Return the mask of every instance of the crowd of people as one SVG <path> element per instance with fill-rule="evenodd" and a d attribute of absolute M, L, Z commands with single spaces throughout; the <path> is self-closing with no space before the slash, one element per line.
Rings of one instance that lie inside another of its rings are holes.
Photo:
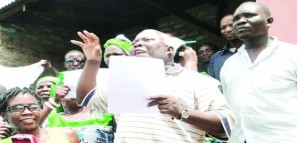
<path fill-rule="evenodd" d="M 95 142 L 112 143 L 127 142 L 131 143 L 142 142 L 188 142 L 211 143 L 223 142 L 234 143 L 252 143 L 295 142 L 300 141 L 300 126 L 298 102 L 300 86 L 297 84 L 300 79 L 298 75 L 300 64 L 300 49 L 295 45 L 279 41 L 276 37 L 269 35 L 269 28 L 274 20 L 267 6 L 254 2 L 245 2 L 238 7 L 233 14 L 225 15 L 220 22 L 220 31 L 227 43 L 220 51 L 214 43 L 203 43 L 193 48 L 177 37 L 154 29 L 146 29 L 137 34 L 132 42 L 122 34 L 105 42 L 103 52 L 101 48 L 100 39 L 93 33 L 85 30 L 77 33 L 81 40 L 70 40 L 73 44 L 81 47 L 82 51 L 72 50 L 66 54 L 64 64 L 67 71 L 81 70 L 76 89 L 76 97 L 72 98 L 66 97 L 72 88 L 64 83 L 64 79 L 60 77 L 46 76 L 37 80 L 35 89 L 17 87 L 9 89 L 0 84 L 0 110 L 1 114 L 0 131 L 0 143 L 11 143 L 15 134 L 29 134 L 34 135 L 38 143 L 90 143 Z M 108 113 L 109 81 L 97 82 L 97 75 L 102 74 L 98 69 L 103 59 L 109 68 L 110 56 L 133 56 L 139 58 L 150 58 L 161 59 L 165 67 L 166 85 L 164 93 L 147 96 L 148 104 L 144 106 L 157 107 L 160 114 L 150 114 L 124 113 L 118 114 Z"/>

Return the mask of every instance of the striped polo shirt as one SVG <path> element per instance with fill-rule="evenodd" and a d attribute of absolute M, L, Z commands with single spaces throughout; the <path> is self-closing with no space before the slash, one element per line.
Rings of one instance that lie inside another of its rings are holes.
<path fill-rule="evenodd" d="M 187 69 L 183 69 L 181 66 L 177 65 L 173 68 L 166 71 L 167 74 L 168 86 L 166 90 L 171 95 L 176 97 L 182 106 L 193 109 L 205 112 L 211 112 L 216 114 L 221 120 L 226 133 L 218 135 L 216 136 L 220 138 L 227 138 L 230 133 L 230 129 L 233 124 L 233 118 L 232 113 L 218 87 L 220 82 L 212 78 Z M 123 142 L 128 142 L 132 143 L 139 142 L 143 143 L 158 142 L 194 142 L 205 143 L 205 132 L 180 120 L 175 119 L 173 120 L 170 116 L 161 114 L 155 115 L 151 114 L 121 114 L 117 122 L 117 129 L 115 141 L 116 143 Z M 94 94 L 86 104 L 92 108 L 96 108 L 99 111 L 106 112 L 107 110 L 106 106 L 107 90 L 101 87 L 97 87 Z"/>

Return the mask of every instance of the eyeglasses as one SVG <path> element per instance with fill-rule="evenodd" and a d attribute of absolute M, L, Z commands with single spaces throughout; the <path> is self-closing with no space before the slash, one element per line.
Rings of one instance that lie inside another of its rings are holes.
<path fill-rule="evenodd" d="M 80 64 L 84 63 L 85 61 L 85 59 L 67 59 L 65 62 L 65 63 L 71 65 L 69 64 L 74 64 L 76 62 Z"/>
<path fill-rule="evenodd" d="M 40 111 L 43 107 L 43 105 L 41 104 L 30 104 L 26 106 L 24 105 L 20 105 L 8 106 L 6 110 L 8 112 L 23 112 L 25 109 L 26 108 L 31 111 Z"/>

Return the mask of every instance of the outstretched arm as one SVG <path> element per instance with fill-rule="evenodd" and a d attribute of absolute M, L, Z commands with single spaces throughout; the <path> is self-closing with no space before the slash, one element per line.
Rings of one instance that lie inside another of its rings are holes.
<path fill-rule="evenodd" d="M 71 40 L 71 44 L 72 43 L 81 47 L 85 55 L 87 60 L 84 67 L 78 82 L 76 94 L 77 102 L 81 103 L 87 94 L 89 92 L 94 88 L 96 87 L 96 79 L 98 70 L 101 63 L 102 56 L 102 52 L 99 38 L 93 33 L 87 32 L 89 31 L 84 30 L 82 34 L 82 32 L 77 32 L 78 36 L 83 40 L 81 41 Z"/>

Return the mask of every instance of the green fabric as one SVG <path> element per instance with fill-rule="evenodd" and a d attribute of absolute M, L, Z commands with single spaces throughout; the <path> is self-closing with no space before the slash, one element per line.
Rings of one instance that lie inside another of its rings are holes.
<path fill-rule="evenodd" d="M 113 45 L 114 45 L 124 50 L 127 54 L 128 55 L 129 55 L 131 47 L 132 47 L 132 44 L 131 43 L 121 39 L 113 38 L 115 39 L 109 39 L 104 45 L 105 50 L 104 55 L 104 59 L 106 59 L 106 50 L 108 46 Z"/>
<path fill-rule="evenodd" d="M 121 48 L 128 53 L 129 53 L 131 48 L 132 44 L 126 41 L 119 39 L 112 39 L 108 40 L 104 45 L 105 50 L 107 47 L 111 45 L 115 45 Z"/>
<path fill-rule="evenodd" d="M 196 40 L 191 40 L 189 41 L 185 41 L 183 42 L 187 45 L 193 44 L 197 42 Z"/>
<path fill-rule="evenodd" d="M 64 78 L 64 72 L 61 72 L 57 73 L 57 78 L 59 79 L 59 83 L 58 81 L 55 85 L 51 86 L 50 93 L 50 97 L 53 98 L 55 97 L 57 87 L 63 85 L 64 83 L 63 84 Z M 59 113 L 64 111 L 62 106 L 58 107 L 56 107 L 56 112 Z"/>
<path fill-rule="evenodd" d="M 39 78 L 36 84 L 36 87 L 38 87 L 41 82 L 47 81 L 54 82 L 52 83 L 57 84 L 60 80 L 58 78 L 50 76 L 44 76 L 46 77 Z"/>
<path fill-rule="evenodd" d="M 0 140 L 0 143 L 12 143 L 11 137 L 8 138 Z"/>
<path fill-rule="evenodd" d="M 64 78 L 64 73 L 63 72 L 59 72 L 58 74 L 57 72 L 57 79 L 59 79 L 59 83 L 58 81 L 55 85 L 51 86 L 50 93 L 50 97 L 55 97 L 56 89 L 57 87 L 63 85 L 64 83 L 63 84 Z"/>
<path fill-rule="evenodd" d="M 206 72 L 199 72 L 203 75 L 209 76 L 208 75 Z"/>
<path fill-rule="evenodd" d="M 216 138 L 212 137 L 206 137 L 205 139 L 205 143 L 217 143 Z"/>
<path fill-rule="evenodd" d="M 56 113 L 51 113 L 48 117 L 48 122 L 47 126 L 50 127 L 79 127 L 84 126 L 97 124 L 103 126 L 111 126 L 113 123 L 114 119 L 113 114 L 102 114 L 100 117 L 88 119 L 82 120 L 70 121 L 65 119 L 60 115 Z"/>

